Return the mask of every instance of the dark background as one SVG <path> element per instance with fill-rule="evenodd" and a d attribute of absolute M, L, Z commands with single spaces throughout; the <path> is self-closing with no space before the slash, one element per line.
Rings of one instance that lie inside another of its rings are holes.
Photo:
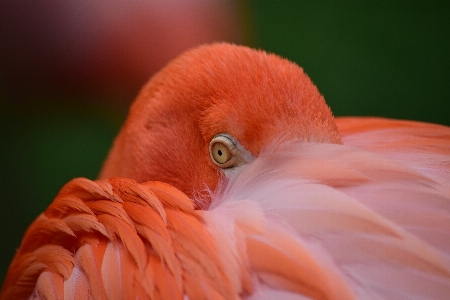
<path fill-rule="evenodd" d="M 0 257 L 0 283 L 27 226 L 52 200 L 61 187 L 70 179 L 81 176 L 95 179 L 114 137 L 125 117 L 128 105 L 148 78 L 183 50 L 202 43 L 216 41 L 229 41 L 267 50 L 288 58 L 302 66 L 318 87 L 336 115 L 372 115 L 432 122 L 450 125 L 449 42 L 450 33 L 449 2 L 415 3 L 392 1 L 363 2 L 359 1 L 341 1 L 339 5 L 297 1 L 266 1 L 234 2 L 191 0 L 180 6 L 178 1 L 165 5 L 142 1 L 139 5 L 114 2 L 42 1 L 11 1 L 0 1 Z"/>

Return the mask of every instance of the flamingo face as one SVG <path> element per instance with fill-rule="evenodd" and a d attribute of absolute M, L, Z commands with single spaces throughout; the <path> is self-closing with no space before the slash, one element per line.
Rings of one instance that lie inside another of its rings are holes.
<path fill-rule="evenodd" d="M 300 67 L 293 63 L 274 55 L 240 46 L 224 44 L 216 44 L 197 48 L 174 60 L 144 87 L 131 109 L 128 119 L 116 140 L 102 171 L 101 178 L 120 176 L 143 182 L 151 180 L 159 180 L 172 184 L 191 197 L 201 194 L 207 195 L 216 188 L 219 182 L 259 155 L 262 148 L 277 141 L 290 139 L 326 143 L 340 143 L 340 138 L 331 112 L 317 89 Z M 209 200 L 205 199 L 201 207 L 207 207 Z"/>

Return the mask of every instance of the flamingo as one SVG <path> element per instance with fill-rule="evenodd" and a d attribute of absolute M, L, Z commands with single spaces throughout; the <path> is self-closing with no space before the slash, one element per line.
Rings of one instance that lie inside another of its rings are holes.
<path fill-rule="evenodd" d="M 29 227 L 11 264 L 1 292 L 1 299 L 353 299 L 446 299 L 450 294 L 450 127 L 435 124 L 371 117 L 334 117 L 321 94 L 299 66 L 275 55 L 241 46 L 220 43 L 198 47 L 178 57 L 151 79 L 139 94 L 106 160 L 98 181 L 79 177 L 66 184 L 48 208 Z"/>

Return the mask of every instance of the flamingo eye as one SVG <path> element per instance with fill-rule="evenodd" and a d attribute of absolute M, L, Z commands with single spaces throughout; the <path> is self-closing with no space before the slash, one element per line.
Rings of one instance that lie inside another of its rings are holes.
<path fill-rule="evenodd" d="M 219 134 L 212 139 L 210 143 L 210 155 L 212 160 L 214 164 L 221 168 L 226 168 L 234 166 L 234 162 L 233 158 L 236 153 L 236 147 L 232 140 L 227 135 L 223 134 Z"/>
<path fill-rule="evenodd" d="M 223 170 L 226 174 L 230 174 L 238 169 L 237 167 L 242 166 L 250 162 L 254 159 L 253 155 L 248 151 L 239 143 L 237 139 L 230 135 L 226 133 L 219 133 L 211 140 L 209 150 L 211 159 L 214 164 Z"/>

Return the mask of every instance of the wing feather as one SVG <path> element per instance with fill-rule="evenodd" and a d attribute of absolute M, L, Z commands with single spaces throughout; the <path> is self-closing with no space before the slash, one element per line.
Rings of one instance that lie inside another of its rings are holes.
<path fill-rule="evenodd" d="M 232 175 L 213 198 L 210 210 L 195 210 L 193 201 L 177 189 L 161 182 L 137 183 L 129 179 L 116 178 L 100 181 L 76 179 L 66 185 L 46 211 L 30 226 L 12 263 L 0 295 L 0 299 L 78 299 L 103 298 L 118 299 L 133 295 L 141 299 L 177 299 L 188 298 L 236 299 L 242 297 L 252 299 L 289 298 L 344 299 L 408 299 L 445 299 L 450 291 L 450 128 L 422 123 L 379 119 L 337 118 L 344 145 L 301 143 L 278 144 L 266 148 L 251 164 Z"/>
<path fill-rule="evenodd" d="M 64 282 L 63 288 L 64 298 L 60 297 L 56 299 L 74 300 L 79 299 L 88 299 L 90 291 L 90 286 L 86 274 L 77 266 L 75 266 L 72 272 L 70 277 Z M 44 296 L 38 299 L 46 299 Z"/>
<path fill-rule="evenodd" d="M 365 135 L 366 131 L 348 127 L 343 134 L 344 145 L 301 143 L 278 145 L 265 149 L 253 163 L 232 178 L 223 191 L 213 199 L 211 210 L 204 213 L 212 232 L 215 227 L 215 216 L 226 213 L 227 226 L 236 228 L 246 242 L 246 253 L 250 270 L 254 272 L 252 278 L 255 294 L 262 298 L 274 294 L 289 297 L 296 293 L 315 298 L 343 298 L 430 299 L 445 299 L 450 292 L 450 197 L 449 189 L 450 175 L 450 129 L 442 126 L 427 126 L 413 122 L 385 122 L 376 119 L 373 126 L 368 118 L 363 124 L 367 131 L 383 129 L 375 139 L 357 138 L 353 135 Z M 419 128 L 419 141 L 410 140 L 409 133 Z M 389 139 L 388 130 L 397 131 L 395 138 Z M 402 137 L 406 143 L 398 142 Z"/>
<path fill-rule="evenodd" d="M 40 275 L 36 284 L 36 296 L 41 299 L 52 300 L 63 299 L 64 291 L 64 278 L 60 275 L 56 273 L 50 271 L 46 271 Z"/>
<path fill-rule="evenodd" d="M 139 184 L 128 179 L 115 178 L 108 181 L 90 181 L 86 179 L 75 179 L 67 184 L 49 207 L 30 227 L 13 261 L 2 289 L 1 299 L 51 298 L 98 299 L 123 299 L 132 294 L 141 299 L 164 297 L 180 299 L 185 295 L 195 298 L 205 294 L 214 298 L 231 299 L 237 298 L 240 290 L 233 289 L 225 275 L 224 267 L 210 233 L 206 230 L 202 212 L 194 210 L 194 206 L 185 195 L 173 187 L 159 183 Z"/>
<path fill-rule="evenodd" d="M 105 288 L 101 275 L 101 267 L 103 263 L 103 258 L 107 247 L 101 247 L 100 245 L 94 246 L 90 244 L 85 244 L 79 248 L 75 256 L 75 260 L 77 267 L 81 271 L 85 274 L 86 278 L 86 285 L 90 288 L 84 290 L 88 290 L 94 299 L 106 299 L 106 293 Z M 86 299 L 86 297 L 80 297 L 82 296 L 73 299 Z M 99 259 L 102 259 L 101 263 L 100 264 Z M 95 257 L 100 256 L 102 257 Z"/>
<path fill-rule="evenodd" d="M 121 243 L 108 243 L 103 259 L 101 271 L 103 282 L 108 299 L 125 299 L 129 295 L 133 295 L 134 275 L 133 271 L 135 267 L 134 259 Z"/>

